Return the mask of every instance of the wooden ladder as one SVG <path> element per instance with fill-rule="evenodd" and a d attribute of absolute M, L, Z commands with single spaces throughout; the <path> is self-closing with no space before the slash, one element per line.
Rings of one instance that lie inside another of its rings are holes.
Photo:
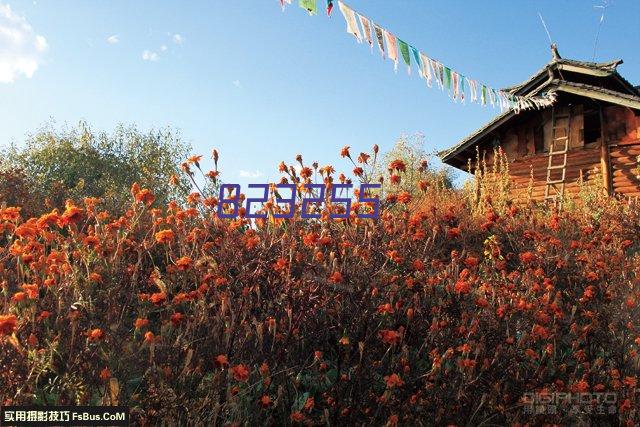
<path fill-rule="evenodd" d="M 545 190 L 545 201 L 549 200 L 554 202 L 560 209 L 565 191 L 566 176 L 567 156 L 569 148 L 571 123 L 572 116 L 570 105 L 567 114 L 557 114 L 554 107 L 552 111 L 552 137 L 549 148 L 548 159 L 547 176 Z M 559 158 L 563 161 L 559 162 L 555 158 Z"/>

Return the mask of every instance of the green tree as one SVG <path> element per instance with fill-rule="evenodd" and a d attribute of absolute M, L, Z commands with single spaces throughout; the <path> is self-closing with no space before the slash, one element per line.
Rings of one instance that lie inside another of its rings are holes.
<path fill-rule="evenodd" d="M 3 170 L 16 169 L 22 170 L 33 187 L 31 197 L 40 197 L 48 202 L 42 206 L 42 210 L 63 206 L 66 199 L 80 200 L 86 197 L 100 197 L 106 208 L 115 213 L 122 212 L 131 201 L 130 188 L 135 181 L 142 187 L 150 189 L 156 195 L 156 205 L 185 196 L 190 184 L 180 177 L 177 186 L 170 182 L 173 175 L 181 177 L 179 166 L 189 153 L 191 146 L 183 141 L 179 133 L 169 128 L 143 133 L 134 126 L 118 125 L 113 132 L 93 132 L 85 122 L 80 122 L 77 127 L 56 129 L 50 124 L 28 136 L 23 147 L 12 146 L 3 153 Z M 28 204 L 26 199 L 22 204 Z"/>

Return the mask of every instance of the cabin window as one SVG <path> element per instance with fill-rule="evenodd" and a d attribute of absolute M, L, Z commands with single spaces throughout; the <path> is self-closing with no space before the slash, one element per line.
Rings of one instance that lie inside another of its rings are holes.
<path fill-rule="evenodd" d="M 544 135 L 544 127 L 541 125 L 534 128 L 534 142 L 535 152 L 536 154 L 545 152 Z"/>
<path fill-rule="evenodd" d="M 584 112 L 584 145 L 589 144 L 596 143 L 600 139 L 602 134 L 602 130 L 599 110 L 592 110 Z"/>

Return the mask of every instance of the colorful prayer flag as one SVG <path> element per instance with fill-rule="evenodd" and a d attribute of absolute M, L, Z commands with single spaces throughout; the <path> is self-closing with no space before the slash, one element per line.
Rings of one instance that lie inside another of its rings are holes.
<path fill-rule="evenodd" d="M 360 44 L 362 41 L 362 36 L 359 29 L 356 18 L 355 12 L 347 6 L 341 1 L 338 1 L 339 8 L 345 19 L 347 26 L 347 32 L 353 35 Z"/>
<path fill-rule="evenodd" d="M 384 34 L 386 41 L 388 53 L 388 57 L 394 62 L 394 70 L 397 71 L 398 63 L 398 55 L 397 40 L 395 36 L 391 33 L 388 30 L 384 29 Z"/>
<path fill-rule="evenodd" d="M 409 47 L 413 55 L 414 60 L 416 64 L 416 68 L 418 69 L 418 73 L 421 78 L 423 77 L 422 71 L 421 62 L 418 50 L 415 47 L 411 46 Z"/>
<path fill-rule="evenodd" d="M 383 31 L 381 27 L 374 23 L 373 25 L 375 34 L 376 36 L 377 44 L 383 58 L 385 57 L 385 50 L 383 38 Z"/>
<path fill-rule="evenodd" d="M 299 7 L 303 8 L 309 12 L 309 15 L 313 15 L 317 14 L 317 1 L 315 0 L 299 0 Z"/>
<path fill-rule="evenodd" d="M 421 52 L 419 54 L 421 59 L 421 63 L 422 65 L 421 69 L 423 77 L 426 79 L 427 85 L 428 87 L 432 87 L 432 82 L 431 65 L 430 67 L 431 60 L 425 55 Z"/>
<path fill-rule="evenodd" d="M 371 31 L 371 24 L 368 18 L 358 14 L 359 19 L 362 27 L 364 38 L 369 44 L 371 48 L 372 47 L 373 43 Z"/>
<path fill-rule="evenodd" d="M 409 47 L 407 43 L 400 39 L 397 39 L 402 57 L 404 61 L 408 68 L 408 74 L 412 73 L 411 72 L 411 63 L 410 58 Z"/>
<path fill-rule="evenodd" d="M 453 98 L 455 101 L 458 97 L 459 95 L 459 75 L 456 71 L 452 71 L 451 76 L 453 91 Z"/>
<path fill-rule="evenodd" d="M 444 87 L 445 87 L 449 90 L 453 89 L 452 88 L 452 70 L 448 67 L 444 66 Z"/>
<path fill-rule="evenodd" d="M 333 0 L 326 0 L 327 2 L 327 15 L 330 16 L 333 8 Z"/>

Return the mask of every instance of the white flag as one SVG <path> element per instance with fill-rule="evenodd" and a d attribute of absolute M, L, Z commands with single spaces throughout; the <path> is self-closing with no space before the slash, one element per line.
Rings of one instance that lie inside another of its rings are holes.
<path fill-rule="evenodd" d="M 357 23 L 356 16 L 355 12 L 343 3 L 340 1 L 338 2 L 339 8 L 345 19 L 347 26 L 347 32 L 354 35 L 359 44 L 362 42 L 362 36 L 359 28 Z"/>

